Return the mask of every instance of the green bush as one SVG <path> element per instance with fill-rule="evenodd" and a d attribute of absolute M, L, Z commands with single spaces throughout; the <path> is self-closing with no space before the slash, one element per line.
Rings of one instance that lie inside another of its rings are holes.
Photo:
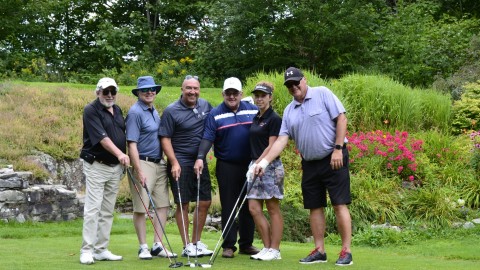
<path fill-rule="evenodd" d="M 465 133 L 471 130 L 475 130 L 479 129 L 480 125 L 478 122 L 480 118 L 480 80 L 475 83 L 470 83 L 464 86 L 464 93 L 460 100 L 455 101 L 453 105 L 453 111 L 452 130 L 454 134 L 458 134 Z"/>

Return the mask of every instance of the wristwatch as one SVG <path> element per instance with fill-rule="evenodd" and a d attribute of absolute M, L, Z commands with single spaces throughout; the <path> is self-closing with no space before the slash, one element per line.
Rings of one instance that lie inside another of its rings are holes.
<path fill-rule="evenodd" d="M 343 145 L 336 144 L 335 147 L 336 150 L 341 150 L 343 147 Z"/>

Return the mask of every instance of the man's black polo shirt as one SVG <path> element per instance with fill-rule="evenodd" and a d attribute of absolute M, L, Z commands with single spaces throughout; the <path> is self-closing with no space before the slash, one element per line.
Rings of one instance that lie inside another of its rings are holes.
<path fill-rule="evenodd" d="M 85 106 L 83 117 L 83 145 L 82 150 L 94 155 L 96 160 L 109 164 L 118 164 L 119 162 L 117 158 L 101 146 L 100 141 L 106 137 L 109 137 L 116 146 L 124 153 L 126 153 L 125 123 L 122 112 L 119 106 L 113 104 L 114 116 L 100 102 L 98 98 L 96 100 Z"/>

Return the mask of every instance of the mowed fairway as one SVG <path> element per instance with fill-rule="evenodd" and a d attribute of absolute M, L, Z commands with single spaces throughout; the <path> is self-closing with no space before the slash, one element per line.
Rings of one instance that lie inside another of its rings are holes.
<path fill-rule="evenodd" d="M 79 251 L 81 243 L 81 219 L 73 222 L 52 223 L 37 225 L 26 224 L 22 230 L 22 224 L 0 224 L 0 243 L 0 269 L 146 269 L 169 269 L 169 259 L 158 258 L 148 261 L 142 261 L 137 258 L 138 243 L 130 220 L 116 219 L 111 239 L 110 250 L 117 254 L 124 256 L 124 260 L 119 262 L 96 262 L 92 265 L 80 265 L 79 260 Z M 471 237 L 467 236 L 457 239 L 436 239 L 420 241 L 414 245 L 404 245 L 397 247 L 390 247 L 374 248 L 354 245 L 352 248 L 354 264 L 346 269 L 480 269 L 480 242 L 476 234 L 472 233 Z M 307 255 L 314 246 L 310 243 L 302 243 L 282 242 L 281 248 L 282 260 L 267 262 L 251 260 L 249 256 L 235 254 L 235 258 L 231 259 L 222 258 L 220 253 L 214 262 L 212 269 L 226 269 L 230 270 L 241 269 L 339 269 L 334 264 L 341 247 L 334 245 L 327 245 L 328 262 L 323 264 L 301 265 L 297 260 Z M 182 248 L 181 240 L 175 225 L 171 221 L 167 226 L 167 235 L 175 253 L 180 253 Z M 220 235 L 218 232 L 204 232 L 203 239 L 210 249 L 214 248 Z M 180 257 L 177 261 L 187 264 L 187 258 Z M 198 259 L 202 263 L 207 263 L 211 257 Z M 151 239 L 152 234 L 150 230 L 147 237 Z M 255 244 L 260 247 L 261 243 L 257 240 Z"/>

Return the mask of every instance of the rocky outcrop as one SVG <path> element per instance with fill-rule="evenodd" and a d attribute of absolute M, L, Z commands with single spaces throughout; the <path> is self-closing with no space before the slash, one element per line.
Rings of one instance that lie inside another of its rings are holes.
<path fill-rule="evenodd" d="M 27 220 L 38 221 L 50 221 L 71 220 L 83 215 L 83 203 L 79 194 L 74 190 L 69 189 L 67 185 L 59 184 L 38 184 L 31 172 L 14 172 L 13 168 L 10 164 L 8 167 L 0 170 L 0 220 L 5 222 L 14 221 L 23 222 Z M 81 185 L 76 184 L 75 187 L 81 187 Z"/>

